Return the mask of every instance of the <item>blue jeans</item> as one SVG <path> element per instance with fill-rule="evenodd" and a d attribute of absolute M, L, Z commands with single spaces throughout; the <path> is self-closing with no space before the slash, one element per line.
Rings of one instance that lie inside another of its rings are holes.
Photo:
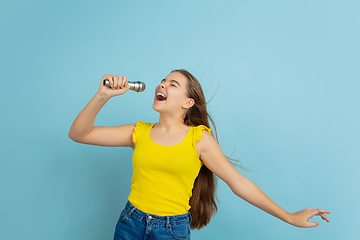
<path fill-rule="evenodd" d="M 146 213 L 140 210 L 135 207 L 128 201 L 123 211 L 122 211 L 115 229 L 114 240 L 175 240 L 173 239 L 182 240 L 186 240 L 190 239 L 190 227 L 191 217 L 190 212 L 182 215 L 168 216 L 159 216 L 151 214 Z"/>

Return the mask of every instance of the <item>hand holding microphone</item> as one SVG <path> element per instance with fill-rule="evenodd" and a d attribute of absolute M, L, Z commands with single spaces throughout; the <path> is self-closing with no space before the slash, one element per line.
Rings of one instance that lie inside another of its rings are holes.
<path fill-rule="evenodd" d="M 145 87 L 145 84 L 140 82 L 128 82 L 126 76 L 119 76 L 115 75 L 105 74 L 102 78 L 100 86 L 98 93 L 102 96 L 108 98 L 121 95 L 123 94 L 130 89 L 138 92 L 143 91 L 144 91 Z"/>
<path fill-rule="evenodd" d="M 128 83 L 131 91 L 132 90 L 137 92 L 141 92 L 145 90 L 146 86 L 143 82 L 138 81 L 132 82 L 128 81 Z M 106 86 L 110 87 L 111 85 L 110 86 L 110 81 L 108 79 L 104 79 L 103 81 L 103 85 Z"/>

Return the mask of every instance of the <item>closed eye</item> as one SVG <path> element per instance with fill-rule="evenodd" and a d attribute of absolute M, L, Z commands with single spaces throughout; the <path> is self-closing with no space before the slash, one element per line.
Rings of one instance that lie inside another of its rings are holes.
<path fill-rule="evenodd" d="M 177 87 L 179 86 L 180 88 L 180 85 L 178 81 L 174 80 L 170 80 L 170 86 Z M 162 79 L 161 82 L 162 83 L 166 82 L 166 80 L 164 79 Z"/>

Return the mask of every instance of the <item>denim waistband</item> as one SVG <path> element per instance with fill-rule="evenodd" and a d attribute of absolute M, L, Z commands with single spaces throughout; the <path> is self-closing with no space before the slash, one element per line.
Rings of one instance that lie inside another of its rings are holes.
<path fill-rule="evenodd" d="M 171 224 L 178 224 L 186 222 L 191 222 L 191 216 L 189 212 L 185 214 L 180 215 L 166 216 L 160 216 L 152 214 L 147 213 L 140 210 L 134 206 L 128 201 L 126 205 L 124 210 L 125 210 L 127 216 L 130 217 L 133 215 L 142 220 L 147 222 L 151 221 L 153 223 L 161 224 L 165 224 L 166 228 Z"/>

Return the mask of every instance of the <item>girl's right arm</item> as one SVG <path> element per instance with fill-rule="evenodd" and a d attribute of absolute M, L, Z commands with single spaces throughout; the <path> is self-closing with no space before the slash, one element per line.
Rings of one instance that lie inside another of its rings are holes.
<path fill-rule="evenodd" d="M 101 108 L 105 105 L 108 100 L 112 97 L 124 94 L 129 88 L 129 86 L 126 77 L 110 75 L 104 75 L 103 77 L 98 91 L 95 95 L 85 107 L 78 115 L 74 121 L 71 127 L 68 135 L 73 141 L 86 144 L 105 146 L 126 146 L 134 148 L 134 144 L 132 137 L 135 126 L 135 124 L 130 124 L 111 127 L 97 127 L 93 126 L 96 117 Z M 110 83 L 110 88 L 103 85 L 103 79 L 108 79 Z"/>

